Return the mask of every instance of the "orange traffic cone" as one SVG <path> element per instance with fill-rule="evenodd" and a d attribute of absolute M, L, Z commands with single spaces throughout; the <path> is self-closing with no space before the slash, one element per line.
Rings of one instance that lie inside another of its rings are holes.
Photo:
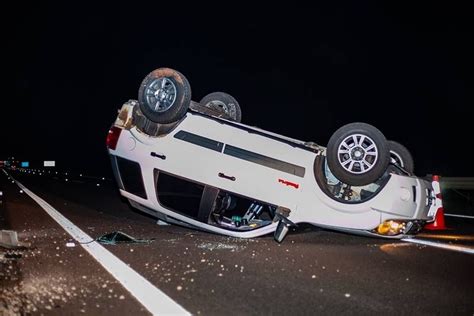
<path fill-rule="evenodd" d="M 433 187 L 436 197 L 436 205 L 440 205 L 439 206 L 436 213 L 435 220 L 432 222 L 424 226 L 425 229 L 430 230 L 445 230 L 448 228 L 445 224 L 444 213 L 444 209 L 442 203 L 442 198 L 438 175 L 433 175 L 432 179 Z"/>
<path fill-rule="evenodd" d="M 427 224 L 424 228 L 428 230 L 446 230 L 447 228 L 447 226 L 445 224 L 444 215 L 444 211 L 443 207 L 439 207 L 437 211 L 434 222 Z"/>

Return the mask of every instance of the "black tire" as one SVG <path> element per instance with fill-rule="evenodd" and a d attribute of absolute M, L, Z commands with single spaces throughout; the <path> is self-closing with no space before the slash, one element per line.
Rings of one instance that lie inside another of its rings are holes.
<path fill-rule="evenodd" d="M 241 110 L 240 106 L 235 98 L 228 94 L 223 92 L 215 92 L 207 95 L 201 99 L 200 104 L 205 107 L 213 109 L 223 113 L 232 120 L 237 122 L 241 122 L 242 116 Z"/>
<path fill-rule="evenodd" d="M 169 68 L 160 68 L 151 72 L 145 77 L 140 86 L 138 98 L 140 109 L 147 119 L 153 122 L 163 124 L 167 124 L 175 122 L 181 119 L 186 113 L 190 104 L 191 98 L 191 90 L 190 85 L 184 75 L 177 71 Z"/>
<path fill-rule="evenodd" d="M 410 175 L 414 175 L 414 161 L 412 156 L 410 152 L 406 147 L 399 143 L 391 140 L 389 140 L 388 143 L 390 154 L 390 159 L 391 163 L 395 164 L 407 171 Z"/>
<path fill-rule="evenodd" d="M 371 125 L 358 122 L 345 125 L 338 129 L 331 137 L 328 143 L 327 152 L 327 159 L 329 168 L 337 179 L 344 183 L 355 186 L 363 186 L 374 182 L 384 174 L 390 161 L 389 148 L 385 136 L 378 129 Z M 354 141 L 354 135 L 357 140 Z"/>
<path fill-rule="evenodd" d="M 145 117 L 141 111 L 138 104 L 133 107 L 132 118 L 133 123 L 137 128 L 137 129 L 149 136 L 155 137 L 167 134 L 173 130 L 179 123 L 179 121 L 167 124 L 162 124 L 153 122 Z"/>

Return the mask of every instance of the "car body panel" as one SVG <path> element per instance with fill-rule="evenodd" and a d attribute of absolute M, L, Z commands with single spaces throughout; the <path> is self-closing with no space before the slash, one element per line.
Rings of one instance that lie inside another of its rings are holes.
<path fill-rule="evenodd" d="M 325 148 L 321 146 L 306 146 L 306 142 L 293 139 L 242 124 L 214 118 L 190 111 L 170 133 L 156 137 L 148 136 L 139 130 L 131 122 L 132 105 L 125 103 L 114 125 L 123 128 L 115 150 L 109 149 L 110 155 L 139 163 L 147 198 L 140 197 L 124 190 L 122 185 L 121 195 L 130 200 L 135 207 L 161 218 L 168 218 L 194 228 L 236 237 L 249 238 L 271 233 L 276 229 L 277 221 L 252 230 L 238 231 L 218 227 L 181 214 L 162 205 L 158 199 L 156 177 L 157 171 L 185 178 L 189 181 L 218 188 L 244 197 L 290 210 L 287 218 L 294 223 L 309 223 L 317 226 L 372 235 L 372 231 L 383 222 L 390 219 L 433 221 L 438 202 L 431 198 L 432 186 L 431 182 L 416 177 L 397 174 L 391 174 L 378 193 L 368 200 L 360 203 L 345 203 L 332 198 L 322 190 L 315 178 L 315 160 L 325 156 Z M 192 142 L 203 142 L 203 146 Z M 120 175 L 116 175 L 120 185 Z"/>

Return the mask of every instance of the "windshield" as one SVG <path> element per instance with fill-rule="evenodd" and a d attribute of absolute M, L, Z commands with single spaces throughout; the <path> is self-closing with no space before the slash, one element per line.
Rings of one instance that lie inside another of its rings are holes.
<path fill-rule="evenodd" d="M 316 179 L 320 187 L 327 195 L 336 200 L 343 203 L 362 203 L 374 197 L 383 187 L 386 184 L 392 173 L 399 173 L 399 170 L 390 164 L 384 175 L 375 182 L 362 186 L 352 186 L 341 182 L 336 178 L 328 167 L 326 158 L 323 156 L 318 156 L 315 162 L 315 166 L 314 170 Z"/>

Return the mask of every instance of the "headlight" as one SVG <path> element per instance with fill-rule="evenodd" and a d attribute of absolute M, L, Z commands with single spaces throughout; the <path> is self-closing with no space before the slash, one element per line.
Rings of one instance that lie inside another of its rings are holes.
<path fill-rule="evenodd" d="M 378 234 L 391 236 L 398 235 L 404 233 L 404 232 L 406 228 L 406 222 L 391 220 L 387 220 L 389 221 L 385 221 L 378 226 L 375 230 Z"/>

